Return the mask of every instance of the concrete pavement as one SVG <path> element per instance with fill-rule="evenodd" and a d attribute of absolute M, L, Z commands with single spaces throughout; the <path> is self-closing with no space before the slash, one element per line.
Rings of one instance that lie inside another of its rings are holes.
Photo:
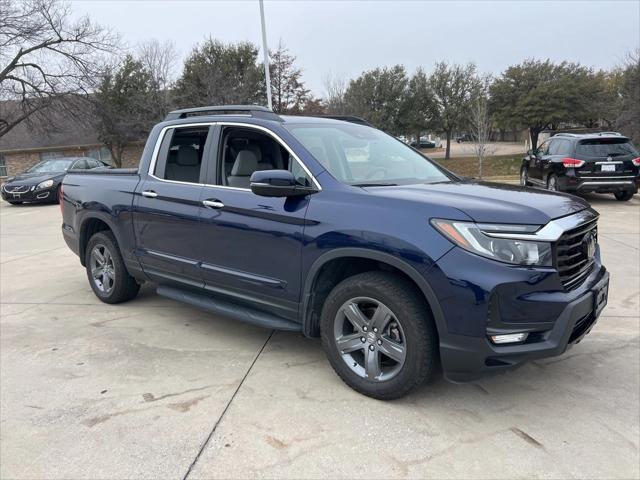
<path fill-rule="evenodd" d="M 102 305 L 92 294 L 82 267 L 60 238 L 58 206 L 0 206 L 0 477 L 4 479 L 51 478 L 460 478 L 640 478 L 640 198 L 621 204 L 608 195 L 587 197 L 601 214 L 600 241 L 605 263 L 612 274 L 609 303 L 596 327 L 585 340 L 560 357 L 534 362 L 512 373 L 460 386 L 438 379 L 403 400 L 382 403 L 362 396 L 347 388 L 332 371 L 317 340 L 247 326 L 161 298 L 147 285 L 133 302 L 117 306 Z"/>

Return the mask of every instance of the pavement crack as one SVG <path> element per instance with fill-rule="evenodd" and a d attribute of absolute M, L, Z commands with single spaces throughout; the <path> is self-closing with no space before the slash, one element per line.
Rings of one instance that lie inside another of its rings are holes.
<path fill-rule="evenodd" d="M 276 331 L 272 330 L 245 373 L 234 392 L 231 396 L 224 409 L 217 420 L 189 467 L 182 480 L 187 480 L 192 470 L 201 456 L 203 452 L 208 445 L 219 424 L 220 424 L 226 413 L 252 369 L 268 343 Z"/>

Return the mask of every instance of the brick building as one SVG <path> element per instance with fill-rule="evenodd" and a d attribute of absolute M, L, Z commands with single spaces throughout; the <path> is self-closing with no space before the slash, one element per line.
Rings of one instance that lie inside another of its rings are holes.
<path fill-rule="evenodd" d="M 89 119 L 80 120 L 61 113 L 55 119 L 56 128 L 43 128 L 42 120 L 36 119 L 29 122 L 22 122 L 0 138 L 0 179 L 15 175 L 24 171 L 39 162 L 46 159 L 67 156 L 85 156 L 95 158 L 108 163 L 112 163 L 110 152 L 98 139 L 98 134 L 93 126 L 93 122 Z M 123 152 L 122 167 L 128 167 L 137 166 L 144 146 L 144 138 L 127 146 Z"/>

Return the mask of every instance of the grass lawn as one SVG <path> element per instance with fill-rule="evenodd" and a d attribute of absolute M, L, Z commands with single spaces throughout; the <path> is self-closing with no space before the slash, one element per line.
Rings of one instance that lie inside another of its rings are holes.
<path fill-rule="evenodd" d="M 487 157 L 483 163 L 483 178 L 496 177 L 515 177 L 519 176 L 522 158 L 512 155 L 502 155 Z M 446 160 L 444 159 L 434 159 L 437 163 L 459 175 L 464 176 L 475 177 L 479 177 L 478 160 L 476 157 L 459 157 Z"/>

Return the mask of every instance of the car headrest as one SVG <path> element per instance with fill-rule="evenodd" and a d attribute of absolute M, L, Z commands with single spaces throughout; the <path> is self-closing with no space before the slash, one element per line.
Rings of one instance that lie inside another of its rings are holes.
<path fill-rule="evenodd" d="M 257 170 L 258 164 L 257 158 L 255 154 L 250 150 L 241 150 L 237 156 L 231 172 L 231 176 L 248 176 Z"/>
<path fill-rule="evenodd" d="M 259 146 L 254 144 L 250 144 L 246 146 L 246 149 L 251 151 L 256 156 L 257 162 L 261 162 L 262 160 L 262 152 Z"/>
<path fill-rule="evenodd" d="M 195 166 L 199 164 L 198 157 L 198 153 L 194 147 L 186 145 L 179 146 L 178 152 L 176 158 L 176 164 L 183 166 Z"/>

